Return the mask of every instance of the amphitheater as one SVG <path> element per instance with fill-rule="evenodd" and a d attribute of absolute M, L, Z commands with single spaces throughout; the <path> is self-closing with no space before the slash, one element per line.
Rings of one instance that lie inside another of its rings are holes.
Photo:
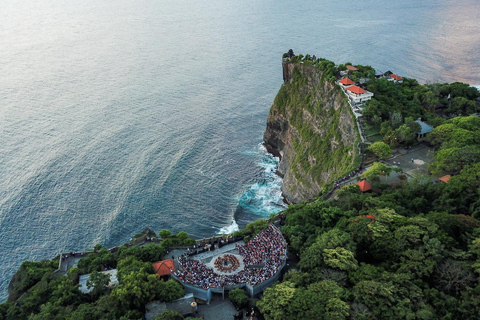
<path fill-rule="evenodd" d="M 176 272 L 171 276 L 179 281 L 184 285 L 186 292 L 193 293 L 196 298 L 209 302 L 213 293 L 223 293 L 234 288 L 244 288 L 251 297 L 256 296 L 277 280 L 280 276 L 285 265 L 287 244 L 280 231 L 273 225 L 269 225 L 254 238 L 247 243 L 240 241 L 197 253 L 197 249 L 177 258 L 178 267 Z"/>

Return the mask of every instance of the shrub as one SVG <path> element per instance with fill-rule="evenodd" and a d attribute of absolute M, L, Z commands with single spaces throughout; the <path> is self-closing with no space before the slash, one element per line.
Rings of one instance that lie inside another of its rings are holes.
<path fill-rule="evenodd" d="M 229 297 L 232 302 L 239 307 L 243 307 L 244 306 L 248 303 L 249 299 L 249 298 L 244 290 L 239 288 L 235 288 L 237 289 L 232 289 L 229 293 Z"/>
<path fill-rule="evenodd" d="M 154 319 L 156 320 L 183 320 L 184 318 L 181 314 L 176 311 L 167 309 L 168 310 L 163 311 L 162 314 L 161 314 Z"/>

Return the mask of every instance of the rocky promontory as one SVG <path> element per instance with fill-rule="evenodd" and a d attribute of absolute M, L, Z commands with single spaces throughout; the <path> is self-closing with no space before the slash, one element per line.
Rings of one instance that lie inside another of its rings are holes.
<path fill-rule="evenodd" d="M 336 84 L 334 75 L 336 70 L 334 63 L 323 59 L 311 60 L 295 57 L 282 59 L 284 82 L 275 99 L 267 120 L 267 125 L 264 137 L 264 143 L 269 152 L 281 158 L 278 170 L 279 174 L 284 177 L 282 191 L 286 200 L 291 203 L 296 203 L 314 198 L 322 189 L 325 185 L 355 168 L 359 163 L 357 145 L 359 138 L 356 122 L 347 100 L 340 87 Z"/>

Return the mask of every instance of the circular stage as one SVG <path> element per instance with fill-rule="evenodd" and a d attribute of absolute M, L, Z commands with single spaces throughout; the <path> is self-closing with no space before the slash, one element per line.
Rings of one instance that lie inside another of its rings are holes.
<path fill-rule="evenodd" d="M 245 268 L 242 255 L 237 254 L 229 253 L 224 253 L 213 257 L 209 263 L 206 263 L 206 266 L 212 268 L 214 272 L 220 275 L 232 275 L 241 271 Z"/>

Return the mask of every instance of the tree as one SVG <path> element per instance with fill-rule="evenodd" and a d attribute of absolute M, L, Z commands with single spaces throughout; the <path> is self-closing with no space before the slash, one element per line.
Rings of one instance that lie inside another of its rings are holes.
<path fill-rule="evenodd" d="M 45 274 L 51 273 L 56 269 L 58 265 L 58 261 L 47 260 L 43 260 L 45 261 L 35 262 L 27 261 L 23 262 L 13 278 L 13 289 L 14 293 L 18 293 L 19 295 L 35 284 L 40 281 Z"/>
<path fill-rule="evenodd" d="M 435 128 L 427 137 L 430 143 L 437 147 L 450 148 L 460 148 L 471 145 L 476 145 L 480 143 L 480 138 L 478 124 L 480 121 L 478 117 L 470 116 L 472 117 L 460 118 L 454 118 Z"/>
<path fill-rule="evenodd" d="M 245 291 L 246 290 L 244 290 L 240 288 L 236 288 L 229 291 L 229 299 L 235 304 L 239 307 L 243 307 L 244 306 L 248 303 L 249 299 Z"/>
<path fill-rule="evenodd" d="M 110 275 L 101 272 L 93 271 L 90 275 L 89 279 L 88 279 L 86 284 L 88 289 L 92 289 L 91 294 L 93 297 L 97 297 L 97 298 L 101 295 L 105 294 L 108 290 L 108 286 L 110 282 Z"/>
<path fill-rule="evenodd" d="M 325 319 L 328 320 L 338 320 L 345 319 L 349 316 L 350 310 L 350 306 L 345 302 L 337 298 L 333 298 L 328 300 L 326 306 Z"/>
<path fill-rule="evenodd" d="M 379 162 L 374 162 L 370 168 L 365 172 L 363 173 L 362 177 L 365 179 L 369 180 L 378 181 L 380 175 L 383 176 L 388 176 L 392 170 L 393 169 L 384 164 Z"/>
<path fill-rule="evenodd" d="M 390 157 L 392 153 L 392 152 L 391 148 L 385 143 L 380 141 L 373 143 L 366 149 L 374 153 L 378 158 L 382 159 L 386 159 Z"/>
<path fill-rule="evenodd" d="M 380 133 L 382 136 L 386 136 L 389 133 L 393 132 L 393 128 L 392 127 L 388 121 L 385 121 L 381 123 L 380 128 Z"/>
<path fill-rule="evenodd" d="M 288 314 L 287 310 L 292 301 L 293 301 L 296 289 L 293 283 L 285 281 L 285 282 L 277 284 L 265 290 L 262 298 L 258 301 L 257 306 L 265 318 L 267 320 L 282 320 L 288 318 Z"/>
<path fill-rule="evenodd" d="M 383 318 L 393 318 L 393 315 L 390 309 L 393 304 L 394 300 L 393 292 L 394 290 L 394 285 L 377 281 L 360 281 L 353 289 L 353 296 L 356 302 L 360 303 L 367 306 L 368 310 L 378 317 Z"/>
<path fill-rule="evenodd" d="M 420 124 L 416 121 L 411 120 L 413 121 L 408 121 L 406 124 L 410 129 L 413 133 L 418 134 L 420 133 L 422 129 Z"/>
<path fill-rule="evenodd" d="M 158 233 L 160 237 L 164 240 L 172 236 L 172 235 L 171 231 L 170 231 L 166 229 L 163 229 Z"/>
<path fill-rule="evenodd" d="M 183 320 L 184 318 L 181 314 L 174 310 L 167 309 L 160 314 L 160 315 L 155 318 L 155 320 Z"/>
<path fill-rule="evenodd" d="M 53 281 L 52 285 L 53 289 L 52 291 L 50 300 L 55 301 L 55 305 L 62 306 L 76 305 L 81 303 L 83 299 L 83 294 L 78 290 L 79 285 L 75 282 L 67 277 L 61 277 Z"/>
<path fill-rule="evenodd" d="M 478 110 L 477 109 L 475 101 L 470 100 L 463 97 L 455 97 L 451 102 L 449 106 L 446 110 L 446 113 L 452 115 L 450 114 L 459 115 L 469 115 L 474 113 Z"/>
<path fill-rule="evenodd" d="M 319 295 L 322 300 L 322 303 L 325 304 L 329 299 L 336 298 L 342 298 L 345 294 L 345 289 L 338 285 L 337 282 L 330 280 L 321 280 L 323 281 L 316 282 L 308 286 L 308 291 L 309 290 Z"/>
<path fill-rule="evenodd" d="M 182 285 L 178 282 L 172 279 L 170 279 L 165 282 L 161 281 L 161 285 L 159 286 L 159 290 L 157 294 L 158 298 L 164 301 L 170 302 L 180 298 L 185 295 L 185 291 Z"/>
<path fill-rule="evenodd" d="M 338 247 L 334 249 L 324 249 L 324 261 L 327 266 L 341 270 L 346 271 L 352 271 L 358 269 L 358 263 L 354 257 L 354 253 L 342 247 Z"/>
<path fill-rule="evenodd" d="M 124 246 L 120 247 L 117 256 L 119 260 L 123 259 L 129 256 L 134 256 L 138 260 L 146 262 L 154 262 L 160 260 L 162 256 L 166 254 L 167 250 L 165 246 L 165 242 L 170 241 L 171 244 L 171 238 L 164 240 L 160 245 L 152 243 L 146 246 L 139 247 L 139 246 L 126 247 Z"/>
<path fill-rule="evenodd" d="M 305 290 L 304 288 L 300 288 L 295 291 L 294 296 L 292 301 L 289 305 L 286 312 L 284 319 L 318 319 L 325 311 L 324 305 L 322 305 L 321 301 L 321 297 L 317 294 L 309 290 Z"/>
<path fill-rule="evenodd" d="M 436 153 L 434 158 L 434 162 L 430 164 L 429 168 L 432 173 L 437 174 L 447 173 L 452 174 L 457 174 L 466 166 L 474 164 L 480 162 L 480 145 L 478 146 L 468 146 L 460 148 L 443 148 Z"/>
<path fill-rule="evenodd" d="M 106 249 L 102 248 L 96 253 L 91 254 L 81 259 L 78 263 L 78 267 L 80 274 L 86 274 L 90 273 L 94 271 L 102 271 L 106 268 L 115 268 L 117 263 L 116 257 L 113 253 Z"/>
<path fill-rule="evenodd" d="M 395 129 L 399 127 L 403 122 L 403 118 L 401 113 L 396 111 L 394 111 L 390 113 L 390 123 L 393 129 Z"/>
<path fill-rule="evenodd" d="M 119 300 L 124 305 L 131 309 L 138 309 L 143 308 L 146 303 L 153 300 L 158 297 L 159 286 L 160 288 L 162 286 L 162 282 L 157 274 L 150 274 L 141 270 L 123 276 L 123 282 L 116 288 L 112 291 L 111 295 Z"/>
<path fill-rule="evenodd" d="M 450 293 L 457 294 L 462 291 L 468 286 L 475 282 L 476 278 L 473 273 L 469 270 L 463 267 L 461 263 L 450 259 L 448 259 L 442 263 L 436 268 L 435 273 L 435 284 L 438 289 L 446 293 Z"/>
<path fill-rule="evenodd" d="M 410 129 L 410 127 L 405 124 L 403 124 L 395 130 L 393 131 L 394 141 L 392 141 L 392 144 L 405 144 L 409 145 L 413 143 L 415 140 L 416 136 L 414 132 Z"/>
<path fill-rule="evenodd" d="M 480 92 L 474 87 L 472 87 L 468 84 L 459 82 L 455 82 L 448 85 L 448 93 L 450 93 L 453 98 L 456 97 L 462 97 L 466 98 L 470 100 L 474 100 L 480 96 Z"/>
<path fill-rule="evenodd" d="M 117 276 L 120 283 L 122 283 L 125 276 L 133 272 L 139 272 L 137 271 L 145 272 L 149 274 L 154 274 L 155 271 L 151 263 L 137 260 L 134 256 L 128 256 L 118 262 L 117 271 Z"/>
<path fill-rule="evenodd" d="M 469 253 L 476 257 L 476 260 L 472 265 L 473 270 L 478 274 L 480 274 L 480 238 L 475 238 L 472 242 L 469 249 Z"/>
<path fill-rule="evenodd" d="M 314 244 L 313 244 L 303 252 L 301 256 L 301 260 L 299 266 L 302 271 L 313 272 L 317 268 L 325 266 L 325 249 L 334 249 L 339 247 L 343 247 L 349 249 L 347 250 L 355 251 L 355 245 L 351 238 L 350 234 L 336 228 L 325 232 L 318 236 Z"/>
<path fill-rule="evenodd" d="M 310 204 L 302 203 L 302 204 L 290 206 L 286 211 L 286 224 L 281 230 L 288 240 L 293 251 L 299 252 L 312 244 L 315 240 L 319 231 L 332 228 L 342 217 L 351 214 L 349 211 L 342 211 L 340 208 L 332 206 L 329 202 L 323 201 L 318 201 Z"/>

